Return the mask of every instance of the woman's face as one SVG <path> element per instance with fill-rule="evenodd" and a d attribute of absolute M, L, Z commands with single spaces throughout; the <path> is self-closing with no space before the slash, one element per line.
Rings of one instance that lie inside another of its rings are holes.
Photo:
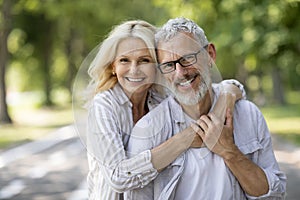
<path fill-rule="evenodd" d="M 141 93 L 146 92 L 155 80 L 156 69 L 156 65 L 155 61 L 151 56 L 149 51 L 145 43 L 141 39 L 135 38 L 128 38 L 121 41 L 118 46 L 116 54 L 116 58 L 113 64 L 113 69 L 115 72 L 119 83 L 122 87 L 127 95 L 130 97 L 130 95 L 136 92 Z"/>

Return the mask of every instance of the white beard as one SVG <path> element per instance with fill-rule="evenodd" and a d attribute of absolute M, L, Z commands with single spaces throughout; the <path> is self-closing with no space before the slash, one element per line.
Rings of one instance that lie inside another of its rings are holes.
<path fill-rule="evenodd" d="M 187 105 L 194 105 L 199 103 L 205 96 L 211 86 L 212 82 L 210 77 L 208 73 L 205 73 L 204 76 L 201 76 L 201 82 L 199 85 L 198 89 L 189 91 L 190 92 L 184 93 L 178 91 L 175 85 L 170 83 L 167 83 L 169 89 L 168 93 L 173 96 L 174 96 L 177 101 L 182 104 Z"/>

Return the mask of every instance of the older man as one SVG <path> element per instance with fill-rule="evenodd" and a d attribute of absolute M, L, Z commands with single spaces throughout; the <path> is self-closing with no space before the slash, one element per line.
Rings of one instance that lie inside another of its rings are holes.
<path fill-rule="evenodd" d="M 202 29 L 192 21 L 184 18 L 177 18 L 168 21 L 156 35 L 157 43 L 158 67 L 162 74 L 166 84 L 173 95 L 168 98 L 137 123 L 132 133 L 128 146 L 129 155 L 137 153 L 145 149 L 155 147 L 176 133 L 192 124 L 193 129 L 199 134 L 203 142 L 203 148 L 189 149 L 173 162 L 170 166 L 163 170 L 153 182 L 141 189 L 133 190 L 127 193 L 127 199 L 158 199 L 191 200 L 206 199 L 210 200 L 221 199 L 236 200 L 251 199 L 284 199 L 286 184 L 286 176 L 280 171 L 272 149 L 271 137 L 263 116 L 254 104 L 246 100 L 241 100 L 236 103 L 232 118 L 231 112 L 227 111 L 225 124 L 213 114 L 207 114 L 214 105 L 218 91 L 213 91 L 210 70 L 216 58 L 216 52 L 213 44 L 209 43 Z"/>

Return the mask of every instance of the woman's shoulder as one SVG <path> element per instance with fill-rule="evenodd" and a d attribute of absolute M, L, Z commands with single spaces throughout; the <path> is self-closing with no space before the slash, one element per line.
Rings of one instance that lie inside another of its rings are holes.
<path fill-rule="evenodd" d="M 119 104 L 124 104 L 124 103 L 129 101 L 128 97 L 126 95 L 120 86 L 117 84 L 112 88 L 98 93 L 94 96 L 93 101 L 96 102 L 109 102 L 114 103 L 112 102 Z"/>

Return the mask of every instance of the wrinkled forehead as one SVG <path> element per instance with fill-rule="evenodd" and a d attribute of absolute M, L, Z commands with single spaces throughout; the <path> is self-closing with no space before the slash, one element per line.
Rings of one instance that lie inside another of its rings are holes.
<path fill-rule="evenodd" d="M 201 48 L 200 42 L 195 39 L 191 34 L 187 33 L 179 33 L 172 38 L 165 41 L 162 40 L 158 42 L 157 47 L 157 51 L 158 57 L 164 56 L 168 54 L 174 56 L 179 57 L 187 54 L 196 52 L 197 51 Z"/>

